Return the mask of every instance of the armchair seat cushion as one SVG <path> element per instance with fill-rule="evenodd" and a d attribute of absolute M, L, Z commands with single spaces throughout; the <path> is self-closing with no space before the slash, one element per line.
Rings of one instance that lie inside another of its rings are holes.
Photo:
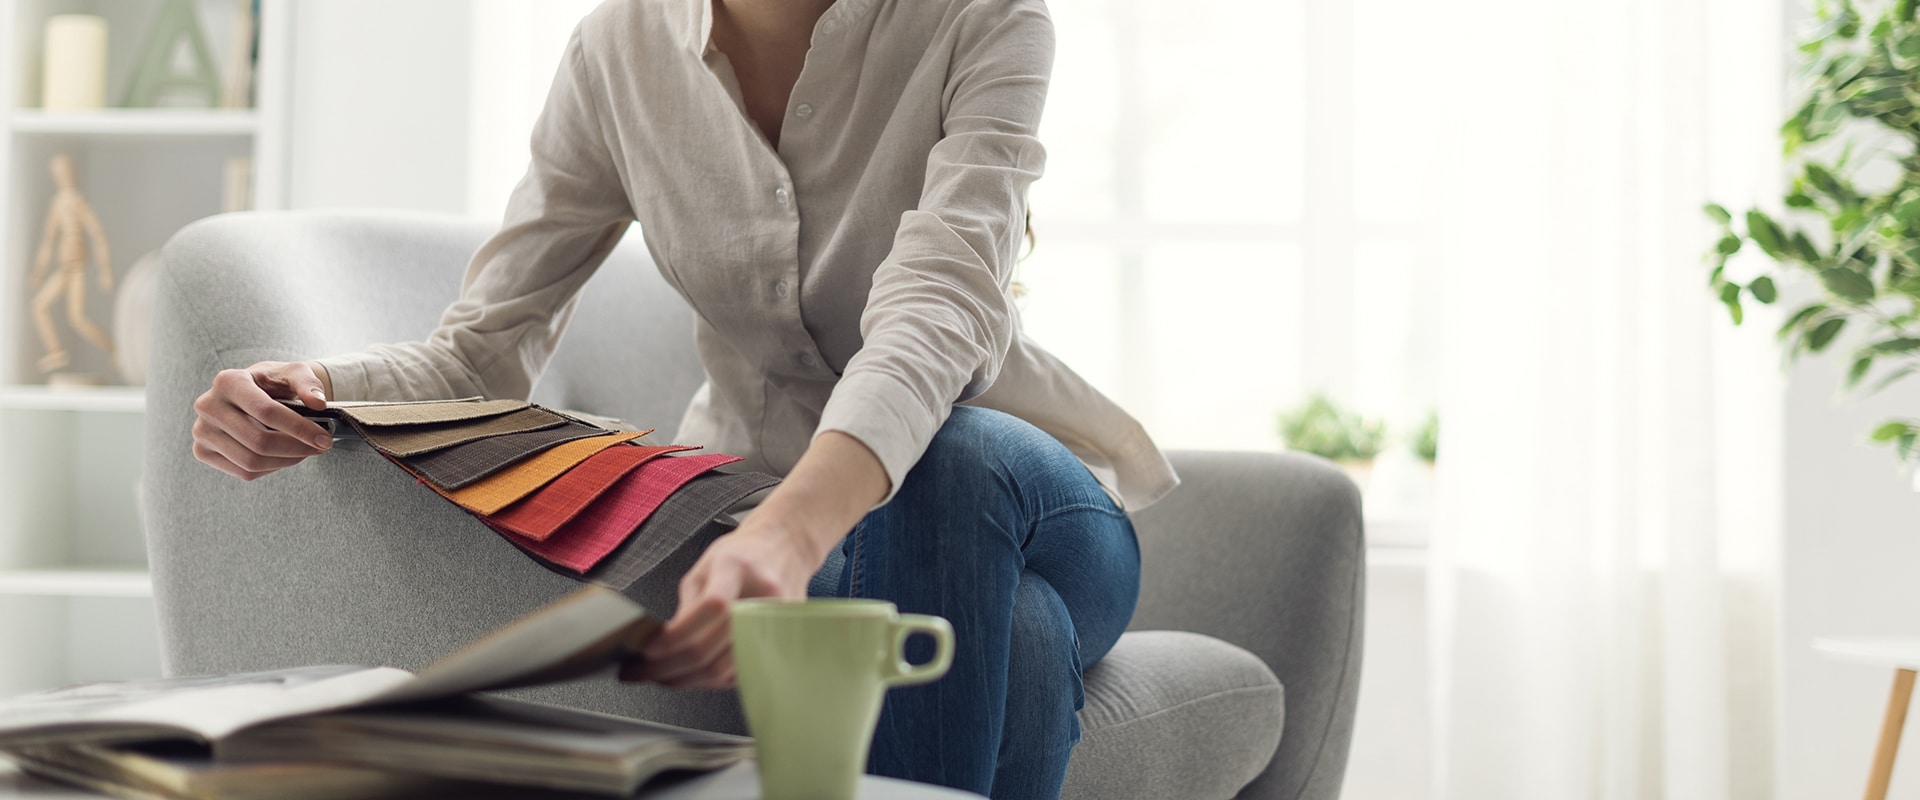
<path fill-rule="evenodd" d="M 1063 797 L 1069 800 L 1127 797 L 1231 798 L 1266 767 L 1282 735 L 1284 688 L 1266 664 L 1248 651 L 1209 636 L 1179 631 L 1136 631 L 1125 634 L 1104 659 L 1087 670 L 1085 677 L 1086 703 L 1079 715 L 1084 736 L 1074 752 Z"/>

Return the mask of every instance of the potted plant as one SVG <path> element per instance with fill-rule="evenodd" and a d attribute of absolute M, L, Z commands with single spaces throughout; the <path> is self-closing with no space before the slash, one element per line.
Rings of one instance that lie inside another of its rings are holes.
<path fill-rule="evenodd" d="M 1800 47 L 1805 98 L 1781 129 L 1792 182 L 1778 217 L 1756 208 L 1737 217 L 1719 204 L 1706 205 L 1706 213 L 1721 226 L 1721 235 L 1711 254 L 1710 285 L 1737 324 L 1742 323 L 1744 299 L 1770 305 L 1778 299 L 1778 286 L 1790 278 L 1812 278 L 1818 285 L 1817 295 L 1792 312 L 1778 331 L 1787 359 L 1830 349 L 1844 331 L 1853 334 L 1846 388 L 1877 391 L 1920 370 L 1920 106 L 1920 24 L 1916 24 L 1916 0 L 1875 3 L 1823 0 L 1816 9 L 1819 26 Z M 1871 433 L 1873 441 L 1893 444 L 1901 462 L 1914 460 L 1920 435 L 1920 419 L 1888 420 Z M 1763 271 L 1741 283 L 1728 274 L 1728 260 L 1751 244 L 1769 258 Z"/>
<path fill-rule="evenodd" d="M 1373 462 L 1382 450 L 1386 439 L 1385 425 L 1377 420 L 1367 420 L 1357 413 L 1343 410 L 1323 393 L 1314 393 L 1303 404 L 1280 415 L 1278 428 L 1285 447 L 1291 450 L 1314 454 L 1335 462 L 1365 491 Z"/>

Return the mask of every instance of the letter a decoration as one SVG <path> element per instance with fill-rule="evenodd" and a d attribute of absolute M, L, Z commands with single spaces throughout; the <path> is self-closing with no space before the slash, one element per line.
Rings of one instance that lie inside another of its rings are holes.
<path fill-rule="evenodd" d="M 213 65 L 214 61 L 198 19 L 194 0 L 167 0 L 158 20 L 140 55 L 123 105 L 130 107 L 152 107 L 165 94 L 181 93 L 205 96 L 205 107 L 218 107 L 222 89 Z M 176 70 L 176 55 L 181 48 L 183 40 L 192 62 L 184 72 Z"/>

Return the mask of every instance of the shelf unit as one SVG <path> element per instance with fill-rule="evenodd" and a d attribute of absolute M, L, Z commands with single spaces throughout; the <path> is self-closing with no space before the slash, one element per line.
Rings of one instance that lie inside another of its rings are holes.
<path fill-rule="evenodd" d="M 158 675 L 160 668 L 158 636 L 139 510 L 140 476 L 146 422 L 143 386 L 49 387 L 34 366 L 41 347 L 30 322 L 28 275 L 53 183 L 46 166 L 56 153 L 73 158 L 78 184 L 105 228 L 117 279 L 191 221 L 223 211 L 227 162 L 239 156 L 252 160 L 252 208 L 284 207 L 290 0 L 262 0 L 252 109 L 109 109 L 52 113 L 39 108 L 40 36 L 49 15 L 86 12 L 106 18 L 109 29 L 108 101 L 121 99 L 137 57 L 163 0 L 0 0 L 0 170 L 8 188 L 0 194 L 0 696 L 86 681 Z M 239 16 L 240 0 L 194 0 L 214 58 L 224 76 Z M 108 385 L 121 380 L 105 356 L 74 338 L 63 319 L 56 325 L 74 357 L 72 369 L 92 373 Z M 89 274 L 88 318 L 113 332 L 113 298 L 102 296 Z"/>

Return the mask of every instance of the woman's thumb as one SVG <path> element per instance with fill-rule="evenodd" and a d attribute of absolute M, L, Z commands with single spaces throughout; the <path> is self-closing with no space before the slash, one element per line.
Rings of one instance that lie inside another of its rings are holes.
<path fill-rule="evenodd" d="M 294 390 L 296 398 L 312 410 L 326 409 L 327 399 L 321 380 L 309 365 L 296 361 L 289 367 L 288 383 Z"/>

